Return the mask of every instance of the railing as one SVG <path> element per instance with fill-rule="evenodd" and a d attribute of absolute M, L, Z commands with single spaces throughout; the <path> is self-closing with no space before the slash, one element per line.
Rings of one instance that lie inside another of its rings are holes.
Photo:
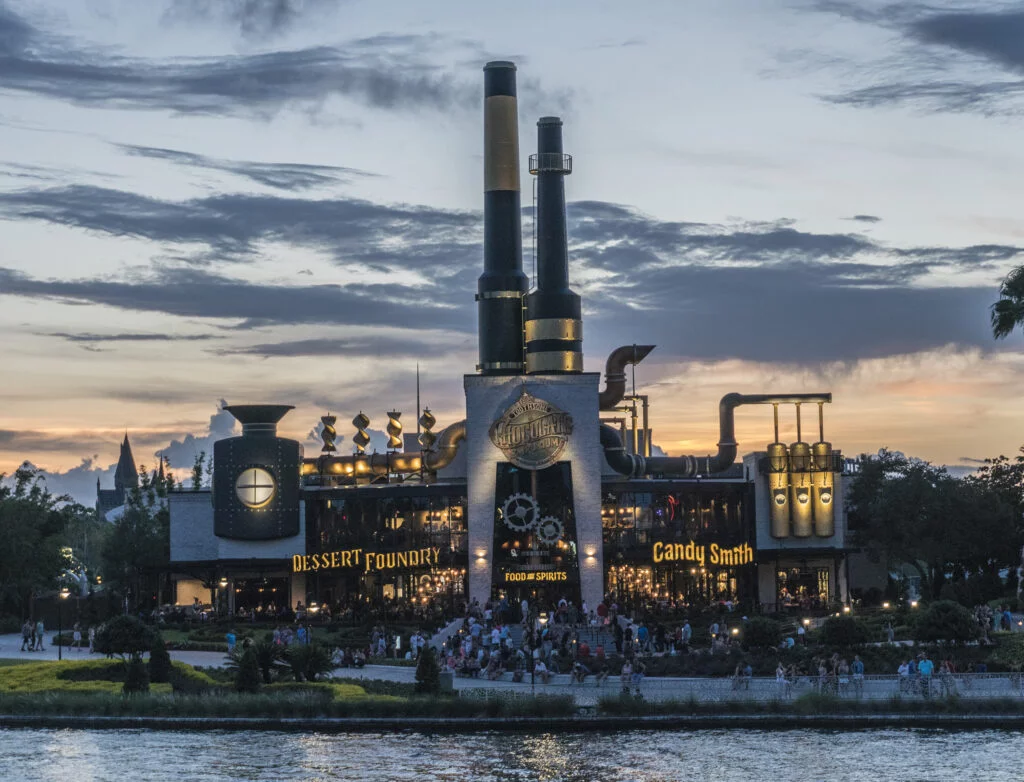
<path fill-rule="evenodd" d="M 1024 676 L 1014 673 L 992 674 L 965 674 L 937 674 L 930 677 L 887 675 L 872 675 L 857 679 L 852 676 L 801 676 L 793 680 L 777 680 L 771 677 L 703 678 L 660 678 L 644 677 L 639 681 L 623 682 L 619 675 L 611 675 L 601 681 L 588 675 L 581 684 L 568 674 L 553 675 L 547 685 L 536 684 L 536 690 L 554 694 L 576 692 L 597 696 L 614 694 L 624 691 L 641 694 L 649 700 L 672 700 L 706 702 L 753 701 L 765 702 L 794 699 L 810 693 L 854 700 L 924 699 L 957 696 L 961 698 L 1024 698 Z M 524 679 L 529 683 L 529 674 Z"/>
<path fill-rule="evenodd" d="M 551 172 L 565 174 L 571 174 L 572 170 L 572 160 L 571 155 L 561 153 L 547 152 L 545 153 L 536 153 L 529 156 L 528 162 L 529 172 L 534 175 L 541 173 L 546 173 Z"/>

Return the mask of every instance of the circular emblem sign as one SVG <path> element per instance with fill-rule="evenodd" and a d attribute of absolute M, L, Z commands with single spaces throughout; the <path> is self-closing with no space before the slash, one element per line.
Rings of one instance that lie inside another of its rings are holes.
<path fill-rule="evenodd" d="M 491 440 L 504 454 L 508 460 L 520 468 L 535 470 L 546 468 L 558 460 L 572 431 L 573 423 L 571 416 L 553 405 L 530 394 L 524 387 L 520 396 L 491 427 L 489 432 Z"/>
<path fill-rule="evenodd" d="M 272 499 L 275 492 L 275 483 L 272 475 L 265 469 L 254 467 L 243 470 L 235 481 L 236 496 L 247 507 L 253 509 L 263 507 Z"/>

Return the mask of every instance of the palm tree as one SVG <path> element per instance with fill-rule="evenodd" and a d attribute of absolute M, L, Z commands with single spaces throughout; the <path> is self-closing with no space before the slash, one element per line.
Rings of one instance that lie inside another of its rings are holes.
<path fill-rule="evenodd" d="M 1000 299 L 991 307 L 991 324 L 995 339 L 1007 338 L 1017 327 L 1024 329 L 1024 265 L 1013 270 L 1004 280 L 1000 289 Z"/>

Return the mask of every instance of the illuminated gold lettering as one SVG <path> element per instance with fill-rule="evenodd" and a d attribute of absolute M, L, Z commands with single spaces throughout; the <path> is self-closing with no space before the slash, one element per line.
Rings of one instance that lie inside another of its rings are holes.
<path fill-rule="evenodd" d="M 659 563 L 663 561 L 663 544 L 660 542 L 656 542 L 653 547 L 653 559 L 654 563 Z"/>
<path fill-rule="evenodd" d="M 385 556 L 385 561 L 387 569 L 392 569 L 396 568 L 397 564 L 397 558 L 395 553 L 387 553 Z"/>
<path fill-rule="evenodd" d="M 294 555 L 292 558 L 292 562 L 293 572 L 297 573 L 302 571 L 302 555 Z"/>
<path fill-rule="evenodd" d="M 339 567 L 338 554 L 340 552 L 334 551 L 330 553 L 330 567 L 333 569 Z"/>
<path fill-rule="evenodd" d="M 306 571 L 310 569 L 309 559 L 309 555 L 303 555 L 303 566 L 302 571 Z"/>
<path fill-rule="evenodd" d="M 409 563 L 409 553 L 405 552 L 399 552 L 397 555 L 397 563 L 399 567 L 408 567 Z"/>
<path fill-rule="evenodd" d="M 439 564 L 440 554 L 440 549 L 438 548 L 429 549 L 433 552 L 434 557 L 433 558 L 433 564 L 435 565 Z M 429 561 L 425 564 L 430 564 Z"/>
<path fill-rule="evenodd" d="M 360 556 L 363 550 L 361 548 L 357 549 L 352 549 L 352 553 L 354 557 L 354 562 L 355 566 L 359 566 L 360 562 Z"/>
<path fill-rule="evenodd" d="M 340 552 L 341 556 L 341 566 L 346 568 L 348 567 L 352 567 L 352 554 L 353 552 L 349 550 L 345 550 Z"/>
<path fill-rule="evenodd" d="M 414 550 L 415 551 L 410 551 L 408 556 L 409 560 L 409 565 L 415 567 L 420 565 L 420 551 Z"/>
<path fill-rule="evenodd" d="M 714 565 L 717 564 L 724 564 L 726 563 L 721 561 L 721 554 L 725 553 L 723 551 L 722 553 L 717 544 L 713 543 L 710 546 L 710 564 Z"/>

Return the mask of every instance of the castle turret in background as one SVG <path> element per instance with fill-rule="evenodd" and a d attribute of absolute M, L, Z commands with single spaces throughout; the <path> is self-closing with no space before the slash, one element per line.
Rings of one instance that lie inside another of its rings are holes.
<path fill-rule="evenodd" d="M 138 486 L 138 472 L 127 433 L 120 447 L 120 453 L 114 476 L 114 489 L 110 490 L 101 489 L 99 478 L 97 482 L 97 491 L 96 510 L 100 518 L 105 518 L 110 511 L 123 506 L 130 491 Z"/>

